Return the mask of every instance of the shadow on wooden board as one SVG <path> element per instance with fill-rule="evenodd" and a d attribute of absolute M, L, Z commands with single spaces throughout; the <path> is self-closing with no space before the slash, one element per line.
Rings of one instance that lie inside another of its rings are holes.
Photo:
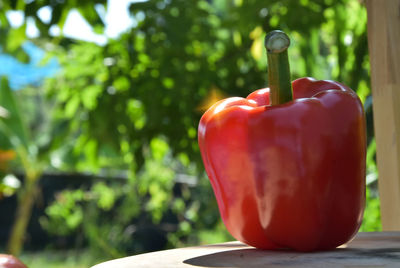
<path fill-rule="evenodd" d="M 307 253 L 299 253 L 288 251 L 266 251 L 254 249 L 243 249 L 233 250 L 209 254 L 188 259 L 183 262 L 187 264 L 200 267 L 292 267 L 381 267 L 400 267 L 400 248 L 394 248 L 365 249 L 361 248 L 340 248 L 330 251 Z"/>

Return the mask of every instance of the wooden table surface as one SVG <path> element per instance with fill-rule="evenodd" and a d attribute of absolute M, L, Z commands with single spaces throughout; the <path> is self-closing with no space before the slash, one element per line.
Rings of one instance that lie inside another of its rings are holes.
<path fill-rule="evenodd" d="M 185 267 L 275 267 L 321 267 L 325 268 L 332 267 L 395 267 L 400 268 L 400 232 L 377 232 L 373 233 L 360 233 L 349 243 L 331 251 L 316 252 L 310 253 L 302 253 L 290 251 L 272 251 L 258 250 L 238 242 L 230 242 L 219 244 L 191 247 L 153 252 L 109 261 L 93 266 L 93 268 L 107 268 L 116 267 L 121 268 L 140 267 L 172 267 L 176 268 Z"/>

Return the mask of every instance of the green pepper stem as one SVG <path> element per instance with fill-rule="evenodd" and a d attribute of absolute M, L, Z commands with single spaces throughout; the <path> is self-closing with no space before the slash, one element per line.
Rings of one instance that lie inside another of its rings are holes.
<path fill-rule="evenodd" d="M 285 103 L 291 101 L 293 97 L 290 76 L 290 70 L 287 49 L 290 44 L 290 39 L 285 33 L 281 31 L 276 30 L 267 34 L 265 38 L 265 46 L 267 50 L 268 68 L 268 76 L 270 92 L 270 105 L 277 105 Z"/>

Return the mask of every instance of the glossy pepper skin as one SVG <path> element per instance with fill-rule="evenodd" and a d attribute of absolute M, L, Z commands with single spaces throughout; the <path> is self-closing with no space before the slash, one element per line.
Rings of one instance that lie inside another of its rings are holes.
<path fill-rule="evenodd" d="M 269 106 L 269 89 L 263 89 L 253 92 L 246 98 L 235 97 L 222 100 L 213 105 L 201 118 L 198 131 L 198 139 L 203 161 L 217 200 L 221 216 L 229 232 L 237 239 L 249 245 L 262 249 L 273 249 L 288 248 L 300 251 L 308 251 L 332 249 L 349 241 L 357 232 L 361 223 L 365 204 L 365 173 L 366 141 L 365 120 L 363 107 L 358 97 L 350 88 L 333 81 L 315 80 L 311 78 L 301 78 L 292 82 L 293 100 L 284 104 Z"/>

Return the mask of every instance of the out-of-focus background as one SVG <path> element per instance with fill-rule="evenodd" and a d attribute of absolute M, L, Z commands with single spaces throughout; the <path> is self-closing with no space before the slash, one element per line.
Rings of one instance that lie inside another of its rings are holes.
<path fill-rule="evenodd" d="M 221 221 L 215 199 L 201 161 L 197 140 L 197 126 L 202 113 L 215 101 L 230 96 L 246 96 L 254 90 L 267 86 L 266 58 L 263 40 L 266 33 L 275 29 L 285 30 L 293 40 L 289 52 L 293 79 L 306 76 L 336 80 L 346 84 L 357 92 L 365 107 L 368 128 L 367 183 L 367 205 L 361 231 L 381 231 L 372 117 L 369 64 L 365 6 L 361 0 L 269 0 L 153 0 L 143 1 L 121 0 L 0 0 L 0 252 L 8 251 L 18 256 L 30 267 L 86 267 L 105 260 L 151 251 L 232 240 Z"/>

